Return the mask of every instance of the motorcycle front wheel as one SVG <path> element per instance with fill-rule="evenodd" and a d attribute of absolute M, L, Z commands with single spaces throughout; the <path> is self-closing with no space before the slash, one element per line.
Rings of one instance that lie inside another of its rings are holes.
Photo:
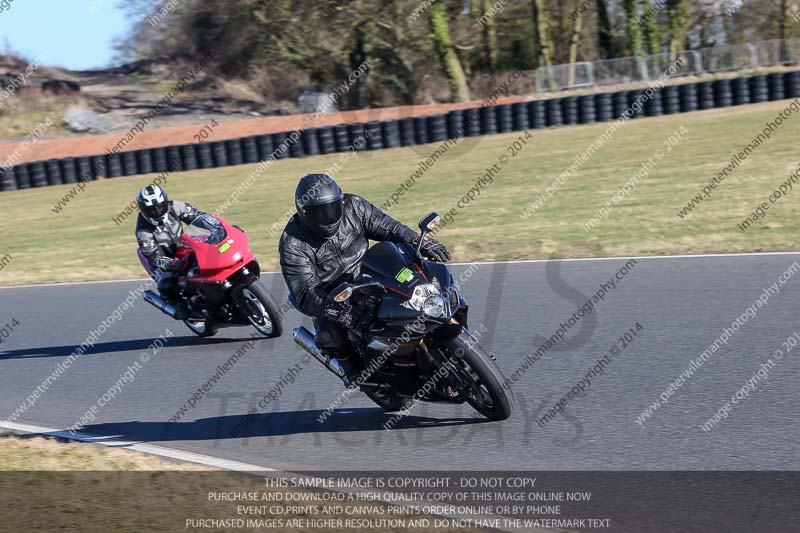
<path fill-rule="evenodd" d="M 256 281 L 248 285 L 242 286 L 237 293 L 237 305 L 242 313 L 256 330 L 267 338 L 275 338 L 281 336 L 283 328 L 282 318 L 279 312 L 279 308 L 272 295 L 257 281 Z"/>
<path fill-rule="evenodd" d="M 477 411 L 484 416 L 492 420 L 504 420 L 510 416 L 513 408 L 513 399 L 510 391 L 503 386 L 505 380 L 501 371 L 486 351 L 466 332 L 462 333 L 450 341 L 446 345 L 450 360 L 466 384 L 467 402 Z"/>

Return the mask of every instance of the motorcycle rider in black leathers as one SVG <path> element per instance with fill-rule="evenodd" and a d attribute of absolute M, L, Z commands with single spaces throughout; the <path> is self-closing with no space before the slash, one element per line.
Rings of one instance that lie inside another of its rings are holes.
<path fill-rule="evenodd" d="M 279 251 L 281 270 L 295 304 L 303 313 L 314 318 L 316 332 L 315 342 L 325 353 L 335 356 L 343 370 L 350 376 L 355 371 L 348 355 L 342 350 L 346 340 L 345 328 L 351 327 L 354 319 L 350 305 L 333 301 L 330 291 L 342 282 L 352 282 L 359 271 L 361 260 L 368 248 L 368 240 L 387 241 L 416 245 L 421 237 L 417 233 L 384 213 L 362 197 L 352 194 L 344 194 L 333 178 L 325 174 L 308 174 L 301 179 L 295 193 L 296 214 L 287 223 L 279 243 Z M 449 260 L 451 256 L 444 245 L 429 237 L 424 237 L 420 253 L 427 259 L 442 262 Z"/>
<path fill-rule="evenodd" d="M 136 236 L 140 250 L 148 261 L 157 279 L 159 292 L 164 299 L 176 305 L 178 313 L 175 317 L 182 320 L 190 317 L 186 307 L 180 300 L 180 293 L 176 276 L 187 266 L 183 261 L 174 257 L 178 239 L 184 231 L 181 222 L 190 223 L 197 217 L 206 214 L 189 203 L 169 200 L 166 191 L 155 185 L 148 185 L 140 190 L 137 197 L 137 203 L 140 211 L 136 226 Z"/>

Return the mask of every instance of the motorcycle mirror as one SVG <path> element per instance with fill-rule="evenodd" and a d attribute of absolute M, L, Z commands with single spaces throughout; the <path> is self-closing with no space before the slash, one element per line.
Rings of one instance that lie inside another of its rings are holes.
<path fill-rule="evenodd" d="M 424 217 L 420 222 L 418 226 L 423 234 L 435 231 L 440 224 L 440 217 L 437 213 L 433 212 Z"/>

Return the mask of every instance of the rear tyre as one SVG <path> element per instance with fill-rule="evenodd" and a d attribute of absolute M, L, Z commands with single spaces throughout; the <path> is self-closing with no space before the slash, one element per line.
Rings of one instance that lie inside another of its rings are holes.
<path fill-rule="evenodd" d="M 414 401 L 413 399 L 400 396 L 390 391 L 380 390 L 368 390 L 364 392 L 369 398 L 386 412 L 395 412 L 400 411 L 405 408 L 408 409 L 413 405 Z"/>
<path fill-rule="evenodd" d="M 240 288 L 237 297 L 237 304 L 241 312 L 254 327 L 263 335 L 268 338 L 275 338 L 280 336 L 283 330 L 282 321 L 278 306 L 271 294 L 257 281 Z"/>
<path fill-rule="evenodd" d="M 492 420 L 503 420 L 509 417 L 513 409 L 513 399 L 509 391 L 503 387 L 504 376 L 491 357 L 476 341 L 472 340 L 467 333 L 463 332 L 447 344 L 451 357 L 451 361 L 459 371 L 461 378 L 468 383 L 467 402 L 479 413 Z"/>
<path fill-rule="evenodd" d="M 183 321 L 187 327 L 198 336 L 203 337 L 210 337 L 215 335 L 218 331 L 218 327 L 214 324 L 208 321 L 202 320 L 197 320 L 187 319 Z"/>

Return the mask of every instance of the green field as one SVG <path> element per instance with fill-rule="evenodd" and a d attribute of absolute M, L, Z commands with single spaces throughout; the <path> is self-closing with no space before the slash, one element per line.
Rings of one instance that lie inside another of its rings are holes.
<path fill-rule="evenodd" d="M 794 114 L 685 220 L 675 214 L 763 128 L 789 101 L 663 117 L 632 120 L 625 124 L 530 219 L 523 216 L 531 203 L 607 128 L 602 124 L 531 131 L 531 137 L 472 202 L 464 207 L 438 237 L 452 249 L 455 261 L 610 255 L 617 256 L 685 253 L 795 250 L 793 213 L 797 200 L 792 192 L 771 206 L 766 217 L 744 233 L 736 226 L 799 166 L 800 119 Z M 0 194 L 3 239 L 0 249 L 0 284 L 131 278 L 144 276 L 135 254 L 134 216 L 119 225 L 112 221 L 130 203 L 139 188 L 155 178 L 151 175 L 92 182 L 58 214 L 50 209 L 71 189 L 70 185 Z M 293 192 L 297 179 L 305 173 L 323 171 L 339 162 L 335 176 L 345 190 L 362 195 L 380 206 L 437 146 L 429 146 L 276 161 L 241 196 L 240 201 L 225 211 L 224 216 L 248 230 L 254 251 L 265 269 L 275 269 L 279 231 L 271 235 L 269 230 L 293 209 Z M 464 140 L 436 162 L 388 212 L 410 226 L 429 211 L 447 212 L 502 155 L 511 155 L 507 148 L 521 132 Z M 251 165 L 169 175 L 166 187 L 173 198 L 190 201 L 202 209 L 215 210 L 255 168 Z M 665 155 L 605 219 L 588 232 L 581 226 L 618 192 L 659 148 Z M 662 143 L 683 126 L 687 132 L 669 153 Z"/>

